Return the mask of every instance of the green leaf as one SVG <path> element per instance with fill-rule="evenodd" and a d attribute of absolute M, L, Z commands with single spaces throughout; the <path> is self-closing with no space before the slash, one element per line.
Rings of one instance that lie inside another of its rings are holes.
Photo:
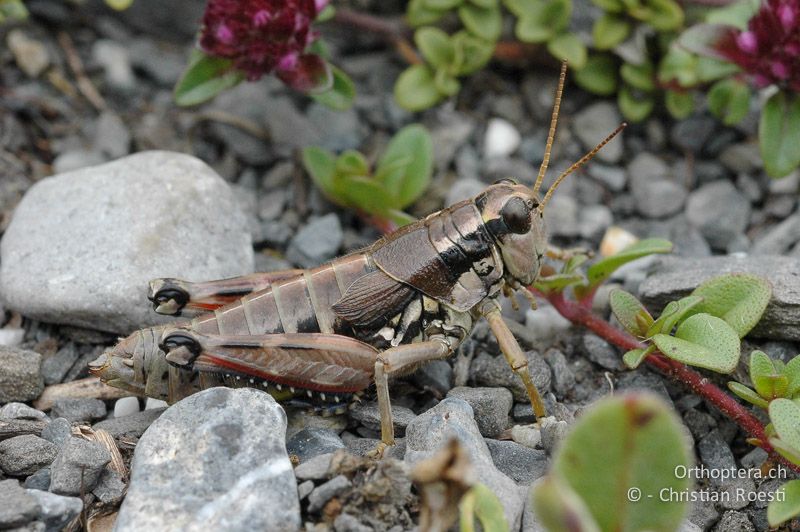
<path fill-rule="evenodd" d="M 0 0 L 0 23 L 4 23 L 8 20 L 17 21 L 21 21 L 27 19 L 29 15 L 28 11 L 22 0 Z"/>
<path fill-rule="evenodd" d="M 571 0 L 545 0 L 531 4 L 518 14 L 518 19 L 515 29 L 516 36 L 520 41 L 535 43 L 548 41 L 567 27 L 571 13 Z"/>
<path fill-rule="evenodd" d="M 190 59 L 189 64 L 174 89 L 174 98 L 176 103 L 181 106 L 189 106 L 199 104 L 211 99 L 221 92 L 238 84 L 245 78 L 240 71 L 233 69 L 232 60 L 210 56 L 198 50 L 194 50 Z"/>
<path fill-rule="evenodd" d="M 730 373 L 736 368 L 740 354 L 740 343 L 738 335 L 724 320 L 708 314 L 694 314 L 683 322 L 678 328 L 674 336 L 659 334 L 654 335 L 652 340 L 661 352 L 666 356 L 689 365 L 710 369 L 722 373 Z"/>
<path fill-rule="evenodd" d="M 682 87 L 691 87 L 695 85 L 699 82 L 696 65 L 698 61 L 698 57 L 677 46 L 671 46 L 660 63 L 658 75 L 659 79 L 662 83 L 667 84 L 672 81 L 676 81 Z"/>
<path fill-rule="evenodd" d="M 739 123 L 747 114 L 749 110 L 750 98 L 750 90 L 747 85 L 733 78 L 719 80 L 710 88 L 707 97 L 710 111 L 726 125 L 730 126 Z"/>
<path fill-rule="evenodd" d="M 795 402 L 791 400 L 782 398 L 778 398 L 770 402 L 769 407 L 769 417 L 776 432 L 781 441 L 796 452 L 800 452 L 800 406 Z"/>
<path fill-rule="evenodd" d="M 413 27 L 417 27 L 434 23 L 442 17 L 447 11 L 445 10 L 437 10 L 428 8 L 425 3 L 425 0 L 410 0 L 407 9 L 406 17 L 410 26 Z"/>
<path fill-rule="evenodd" d="M 488 9 L 497 7 L 499 1 L 495 0 L 467 0 L 480 7 Z"/>
<path fill-rule="evenodd" d="M 436 69 L 446 67 L 452 64 L 455 58 L 455 48 L 448 34 L 436 27 L 422 27 L 415 32 L 414 39 L 417 47 L 420 51 L 423 57 Z"/>
<path fill-rule="evenodd" d="M 424 0 L 424 6 L 429 9 L 434 10 L 441 11 L 445 11 L 453 9 L 457 7 L 462 4 L 465 0 Z"/>
<path fill-rule="evenodd" d="M 588 268 L 587 275 L 590 287 L 596 287 L 607 279 L 620 267 L 629 262 L 649 255 L 656 254 L 670 253 L 672 250 L 672 243 L 663 239 L 654 238 L 641 240 L 635 243 L 616 254 L 602 259 L 597 262 Z"/>
<path fill-rule="evenodd" d="M 708 83 L 735 75 L 741 70 L 736 64 L 713 58 L 701 56 L 697 58 L 696 65 L 696 72 L 698 81 L 702 83 Z"/>
<path fill-rule="evenodd" d="M 348 176 L 342 178 L 344 191 L 347 201 L 347 206 L 354 207 L 372 214 L 382 215 L 394 207 L 394 200 L 390 195 L 381 185 L 371 178 L 363 176 Z"/>
<path fill-rule="evenodd" d="M 683 298 L 677 301 L 672 301 L 667 304 L 658 319 L 657 318 L 646 332 L 646 337 L 652 337 L 653 335 L 661 333 L 666 334 L 670 334 L 673 328 L 698 305 L 703 301 L 702 297 L 690 295 Z"/>
<path fill-rule="evenodd" d="M 621 12 L 626 8 L 621 0 L 592 0 L 592 3 L 601 8 L 602 10 L 613 13 L 617 13 Z"/>
<path fill-rule="evenodd" d="M 368 176 L 369 172 L 369 166 L 363 154 L 355 150 L 346 150 L 336 159 L 336 173 L 347 176 Z"/>
<path fill-rule="evenodd" d="M 782 456 L 794 464 L 800 465 L 800 452 L 779 438 L 769 438 L 770 445 Z M 768 425 L 767 429 L 769 429 L 773 425 Z"/>
<path fill-rule="evenodd" d="M 609 300 L 612 311 L 617 319 L 626 331 L 635 336 L 640 337 L 644 337 L 648 329 L 653 323 L 653 318 L 645 308 L 634 295 L 621 289 L 613 289 L 609 295 Z"/>
<path fill-rule="evenodd" d="M 694 99 L 692 93 L 685 91 L 681 91 L 667 90 L 665 96 L 665 102 L 667 109 L 674 118 L 679 119 L 683 119 L 689 116 L 694 109 Z"/>
<path fill-rule="evenodd" d="M 750 377 L 758 394 L 762 397 L 768 400 L 784 396 L 788 387 L 788 378 L 783 375 L 775 366 L 772 359 L 762 351 L 755 350 L 751 354 L 749 366 Z"/>
<path fill-rule="evenodd" d="M 346 110 L 351 107 L 355 96 L 355 86 L 353 82 L 347 74 L 337 67 L 330 65 L 333 78 L 333 84 L 329 90 L 319 93 L 313 93 L 309 94 L 314 100 L 326 106 L 335 110 Z"/>
<path fill-rule="evenodd" d="M 323 148 L 313 146 L 302 149 L 302 161 L 303 165 L 315 183 L 329 199 L 341 204 L 345 198 L 338 198 L 334 183 L 336 160 L 335 154 Z"/>
<path fill-rule="evenodd" d="M 577 284 L 585 281 L 583 275 L 578 272 L 574 272 L 572 273 L 562 273 L 538 278 L 534 284 L 535 288 L 544 294 L 559 293 L 569 286 Z"/>
<path fill-rule="evenodd" d="M 728 388 L 739 397 L 761 408 L 767 409 L 769 403 L 752 389 L 736 381 L 728 381 Z"/>
<path fill-rule="evenodd" d="M 483 484 L 477 483 L 463 496 L 459 504 L 460 516 L 460 532 L 475 532 L 474 515 L 480 520 L 482 530 L 486 532 L 505 532 L 509 530 L 507 522 L 505 518 L 503 506 L 493 491 Z"/>
<path fill-rule="evenodd" d="M 617 81 L 615 62 L 613 57 L 607 54 L 595 54 L 589 56 L 586 63 L 583 68 L 573 72 L 573 78 L 578 85 L 586 90 L 599 95 L 607 96 L 615 93 L 617 88 L 618 80 Z"/>
<path fill-rule="evenodd" d="M 646 0 L 647 8 L 647 14 L 641 18 L 655 29 L 663 32 L 676 30 L 682 26 L 684 19 L 684 15 L 680 5 L 672 0 Z"/>
<path fill-rule="evenodd" d="M 440 94 L 449 97 L 457 94 L 461 86 L 459 81 L 453 76 L 449 74 L 447 70 L 443 69 L 439 69 L 435 71 L 434 80 L 435 85 Z"/>
<path fill-rule="evenodd" d="M 789 382 L 786 393 L 786 397 L 793 399 L 800 389 L 800 356 L 796 356 L 785 365 L 783 373 L 787 376 Z"/>
<path fill-rule="evenodd" d="M 655 105 L 655 101 L 652 95 L 632 90 L 627 86 L 623 86 L 618 93 L 618 105 L 624 117 L 631 122 L 641 122 L 650 115 Z"/>
<path fill-rule="evenodd" d="M 459 17 L 466 28 L 469 32 L 478 37 L 487 41 L 495 41 L 499 38 L 502 28 L 502 18 L 500 9 L 496 6 L 492 8 L 483 8 L 473 4 L 465 4 L 458 8 Z"/>
<path fill-rule="evenodd" d="M 736 331 L 740 338 L 744 337 L 759 321 L 769 302 L 772 292 L 770 282 L 760 277 L 749 274 L 727 274 L 710 279 L 697 287 L 691 294 L 703 298 L 703 302 L 693 309 L 697 313 L 706 313 L 721 318 L 726 322 Z"/>
<path fill-rule="evenodd" d="M 601 400 L 585 411 L 575 423 L 571 431 L 563 441 L 553 460 L 552 475 L 564 482 L 581 498 L 601 530 L 632 530 L 671 531 L 679 527 L 687 507 L 686 503 L 662 500 L 658 495 L 663 490 L 680 493 L 690 488 L 690 479 L 685 475 L 675 475 L 676 469 L 690 466 L 690 448 L 680 421 L 671 409 L 659 397 L 649 393 L 633 393 Z M 641 493 L 641 500 L 631 500 L 630 493 Z"/>
<path fill-rule="evenodd" d="M 334 17 L 336 12 L 335 7 L 331 4 L 326 5 L 317 15 L 315 19 L 315 23 L 322 23 L 326 22 L 330 20 Z"/>
<path fill-rule="evenodd" d="M 429 133 L 422 125 L 412 124 L 404 127 L 393 137 L 376 166 L 376 175 L 383 175 L 386 168 L 395 165 L 398 160 L 408 161 L 403 172 L 390 180 L 386 179 L 384 183 L 386 188 L 394 198 L 394 203 L 391 207 L 401 209 L 412 203 L 422 195 L 429 185 L 433 170 L 433 142 Z"/>
<path fill-rule="evenodd" d="M 538 520 L 543 526 L 545 530 L 558 531 L 573 530 L 583 532 L 601 532 L 582 499 L 564 482 L 551 474 L 533 485 L 531 492 L 534 511 Z"/>
<path fill-rule="evenodd" d="M 586 47 L 576 34 L 570 33 L 562 33 L 547 42 L 547 50 L 555 57 L 566 62 L 574 68 L 579 69 L 586 65 L 587 57 L 587 51 Z"/>
<path fill-rule="evenodd" d="M 133 0 L 105 0 L 106 4 L 115 10 L 120 11 L 126 10 L 128 8 L 133 4 Z"/>
<path fill-rule="evenodd" d="M 456 56 L 461 57 L 461 63 L 455 75 L 465 75 L 473 73 L 488 63 L 492 56 L 495 47 L 494 43 L 488 42 L 473 36 L 464 30 L 454 34 L 451 40 L 456 50 Z"/>
<path fill-rule="evenodd" d="M 417 221 L 417 219 L 410 215 L 402 211 L 394 209 L 390 209 L 383 214 L 384 216 L 393 222 L 399 227 L 401 227 L 413 223 Z"/>
<path fill-rule="evenodd" d="M 727 59 L 723 54 L 721 45 L 735 28 L 722 24 L 697 24 L 684 31 L 679 37 L 677 42 L 679 47 L 686 51 L 702 56 L 718 59 L 723 61 Z"/>
<path fill-rule="evenodd" d="M 635 65 L 628 63 L 623 64 L 620 68 L 620 75 L 623 81 L 632 87 L 639 90 L 649 92 L 654 91 L 656 88 L 654 67 L 651 62 L 646 62 L 640 65 Z"/>
<path fill-rule="evenodd" d="M 601 50 L 607 50 L 612 48 L 624 41 L 630 33 L 632 28 L 631 23 L 623 18 L 614 15 L 610 13 L 606 13 L 594 22 L 592 33 L 592 37 L 595 48 Z"/>
<path fill-rule="evenodd" d="M 791 480 L 782 485 L 775 493 L 775 497 L 769 504 L 767 510 L 767 516 L 770 527 L 776 527 L 783 523 L 800 515 L 800 480 Z"/>
<path fill-rule="evenodd" d="M 418 111 L 426 109 L 437 103 L 443 97 L 437 89 L 435 84 L 433 71 L 426 65 L 412 65 L 403 72 L 397 80 L 394 89 L 394 95 L 398 104 L 405 109 L 411 111 Z"/>
<path fill-rule="evenodd" d="M 644 362 L 644 361 L 651 353 L 655 351 L 655 346 L 651 344 L 647 349 L 634 349 L 626 352 L 623 356 L 623 363 L 630 369 L 635 369 Z"/>
<path fill-rule="evenodd" d="M 540 4 L 540 0 L 502 0 L 505 6 L 514 16 L 519 17 L 523 16 L 528 13 L 537 9 Z"/>
<path fill-rule="evenodd" d="M 782 177 L 793 171 L 800 163 L 800 106 L 800 94 L 790 94 L 780 91 L 769 98 L 763 108 L 759 125 L 759 139 L 761 155 L 766 173 L 772 177 Z"/>
<path fill-rule="evenodd" d="M 760 5 L 760 0 L 741 0 L 732 2 L 727 5 L 707 11 L 706 22 L 716 24 L 723 24 L 732 26 L 740 30 L 746 30 L 749 22 L 759 9 Z"/>

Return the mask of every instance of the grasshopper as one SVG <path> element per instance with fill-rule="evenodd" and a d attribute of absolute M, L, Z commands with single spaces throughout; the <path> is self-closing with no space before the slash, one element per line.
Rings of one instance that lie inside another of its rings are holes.
<path fill-rule="evenodd" d="M 172 402 L 198 390 L 220 385 L 261 387 L 280 400 L 312 407 L 322 412 L 343 412 L 373 381 L 376 387 L 381 421 L 381 443 L 376 453 L 395 443 L 388 387 L 389 377 L 407 374 L 426 362 L 451 356 L 481 317 L 486 319 L 510 367 L 523 381 L 537 419 L 547 414 L 529 373 L 526 357 L 501 316 L 497 297 L 519 291 L 533 299 L 525 288 L 536 280 L 548 249 L 543 213 L 548 201 L 565 176 L 581 166 L 623 129 L 624 124 L 558 177 L 540 202 L 538 193 L 548 166 L 566 72 L 562 67 L 543 161 L 533 188 L 503 179 L 473 198 L 451 206 L 385 236 L 367 248 L 312 269 L 266 273 L 203 283 L 191 283 L 174 279 L 152 280 L 149 295 L 157 312 L 174 315 L 207 311 L 189 321 L 138 330 L 89 365 L 92 372 L 110 385 Z"/>

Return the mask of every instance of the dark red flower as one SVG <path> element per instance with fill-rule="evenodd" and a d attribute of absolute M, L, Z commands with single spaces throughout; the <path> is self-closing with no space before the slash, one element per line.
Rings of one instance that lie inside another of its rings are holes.
<path fill-rule="evenodd" d="M 762 87 L 773 84 L 800 92 L 800 0 L 765 0 L 759 11 L 749 22 L 747 31 L 731 30 L 715 45 L 716 50 L 726 58 L 740 66 L 745 72 L 751 75 L 756 85 Z"/>
<path fill-rule="evenodd" d="M 320 57 L 306 52 L 307 48 L 319 35 L 309 27 L 320 11 L 330 0 L 209 0 L 204 14 L 200 45 L 203 51 L 213 56 L 231 59 L 235 68 L 244 72 L 249 80 L 256 80 L 267 74 L 274 73 L 290 86 L 299 90 L 307 91 L 325 84 L 330 76 L 327 64 Z"/>

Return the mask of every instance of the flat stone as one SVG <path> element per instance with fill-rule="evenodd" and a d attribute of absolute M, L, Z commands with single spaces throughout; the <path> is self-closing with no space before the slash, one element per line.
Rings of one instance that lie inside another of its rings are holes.
<path fill-rule="evenodd" d="M 548 469 L 548 457 L 545 451 L 533 449 L 512 441 L 500 441 L 486 438 L 486 442 L 495 465 L 499 470 L 521 485 L 529 485 L 546 473 Z"/>
<path fill-rule="evenodd" d="M 319 455 L 330 453 L 338 449 L 345 447 L 344 443 L 335 431 L 329 429 L 319 428 L 308 428 L 299 431 L 286 441 L 286 448 L 288 453 L 295 456 L 302 462 L 313 458 Z"/>
<path fill-rule="evenodd" d="M 12 402 L 4 405 L 0 410 L 0 419 L 32 419 L 34 420 L 41 419 L 50 420 L 44 412 L 34 409 L 23 403 L 16 402 Z"/>
<path fill-rule="evenodd" d="M 0 469 L 9 476 L 27 476 L 48 465 L 54 460 L 58 452 L 57 446 L 40 437 L 33 435 L 20 435 L 0 442 Z"/>
<path fill-rule="evenodd" d="M 307 268 L 317 266 L 326 261 L 333 258 L 337 255 L 343 240 L 343 233 L 338 216 L 333 212 L 312 221 L 305 226 L 292 238 L 287 251 L 287 258 L 299 266 Z"/>
<path fill-rule="evenodd" d="M 333 453 L 317 455 L 302 462 L 294 469 L 295 476 L 299 480 L 318 480 L 327 479 Z"/>
<path fill-rule="evenodd" d="M 112 455 L 99 443 L 76 437 L 67 440 L 61 448 L 51 466 L 51 478 L 50 491 L 62 495 L 79 495 L 94 488 L 98 481 L 106 464 L 110 462 Z"/>
<path fill-rule="evenodd" d="M 71 422 L 79 422 L 77 421 L 89 422 L 104 418 L 107 414 L 107 410 L 104 402 L 98 399 L 90 398 L 60 398 L 55 401 L 51 409 L 51 416 L 64 418 Z"/>
<path fill-rule="evenodd" d="M 0 481 L 0 513 L 0 528 L 6 529 L 23 525 L 36 518 L 41 510 L 41 506 L 36 499 L 20 486 L 17 480 L 9 479 Z"/>
<path fill-rule="evenodd" d="M 226 182 L 199 159 L 183 154 L 149 150 L 113 162 L 40 180 L 30 188 L 18 206 L 0 244 L 0 289 L 6 306 L 34 319 L 114 332 L 125 332 L 169 319 L 155 314 L 146 298 L 148 280 L 159 277 L 173 277 L 193 279 L 215 279 L 250 273 L 253 268 L 253 252 L 245 218 Z"/>
<path fill-rule="evenodd" d="M 315 488 L 308 497 L 309 501 L 308 511 L 314 513 L 320 511 L 330 499 L 351 488 L 352 484 L 350 480 L 343 475 L 339 475 Z"/>
<path fill-rule="evenodd" d="M 510 390 L 515 401 L 520 402 L 530 401 L 521 379 L 512 370 L 502 355 L 494 356 L 482 352 L 474 358 L 470 367 L 471 379 L 479 385 L 489 387 L 503 387 Z M 538 352 L 529 350 L 526 354 L 530 374 L 533 382 L 540 394 L 544 394 L 550 387 L 551 379 L 551 373 L 550 368 Z"/>
<path fill-rule="evenodd" d="M 357 404 L 350 409 L 349 416 L 372 430 L 380 430 L 380 416 L 379 407 L 377 401 L 370 401 Z M 391 404 L 393 424 L 398 436 L 403 436 L 407 425 L 417 416 L 412 410 L 404 406 Z"/>
<path fill-rule="evenodd" d="M 771 283 L 773 290 L 772 298 L 761 320 L 749 334 L 754 337 L 796 341 L 800 340 L 800 267 L 800 258 L 773 256 L 743 257 L 727 256 L 694 259 L 669 257 L 662 258 L 656 273 L 645 280 L 640 287 L 640 298 L 651 309 L 659 312 L 670 301 L 676 300 L 688 294 L 704 281 L 723 274 L 740 272 L 758 275 L 766 278 Z"/>
<path fill-rule="evenodd" d="M 83 510 L 83 502 L 80 498 L 64 496 L 36 489 L 26 489 L 28 494 L 37 500 L 41 508 L 38 518 L 44 522 L 47 532 L 56 532 L 64 529 L 65 526 Z"/>
<path fill-rule="evenodd" d="M 617 127 L 622 122 L 617 106 L 604 100 L 584 108 L 574 116 L 572 131 L 581 142 L 585 150 L 592 149 Z M 623 132 L 615 139 L 598 152 L 595 158 L 608 163 L 616 163 L 621 159 L 623 152 Z"/>
<path fill-rule="evenodd" d="M 58 418 L 51 422 L 42 430 L 41 437 L 59 447 L 63 446 L 72 436 L 71 425 L 68 419 Z"/>
<path fill-rule="evenodd" d="M 452 438 L 457 438 L 470 455 L 478 481 L 487 485 L 503 504 L 505 516 L 511 530 L 518 530 L 521 522 L 524 500 L 524 493 L 514 480 L 498 470 L 493 463 L 491 453 L 475 422 L 472 409 L 464 400 L 453 398 L 446 398 L 433 408 L 415 418 L 407 428 L 405 460 L 411 467 L 434 454 Z"/>
<path fill-rule="evenodd" d="M 301 523 L 297 485 L 285 447 L 286 415 L 270 395 L 255 389 L 211 388 L 188 397 L 171 406 L 138 441 L 131 466 L 131 477 L 127 495 L 120 509 L 115 527 L 118 532 L 175 529 L 191 531 L 214 530 L 242 531 L 249 530 L 297 530 Z"/>
<path fill-rule="evenodd" d="M 513 398 L 511 392 L 504 388 L 484 388 L 456 387 L 448 392 L 447 397 L 452 397 L 464 400 L 472 407 L 477 425 L 482 435 L 488 438 L 495 437 L 508 427 L 509 413 L 513 405 Z"/>
<path fill-rule="evenodd" d="M 695 226 L 714 248 L 724 249 L 740 235 L 743 234 L 748 225 L 751 209 L 749 200 L 737 190 L 729 180 L 719 180 L 705 185 L 690 193 L 686 206 L 686 216 L 690 223 Z"/>
<path fill-rule="evenodd" d="M 40 373 L 41 363 L 41 355 L 33 351 L 10 347 L 0 346 L 0 403 L 20 401 L 30 401 L 39 397 L 44 387 L 44 383 Z"/>

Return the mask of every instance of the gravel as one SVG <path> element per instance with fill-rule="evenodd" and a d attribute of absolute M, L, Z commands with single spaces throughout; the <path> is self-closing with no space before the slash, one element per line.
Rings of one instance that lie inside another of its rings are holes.
<path fill-rule="evenodd" d="M 39 503 L 41 510 L 37 517 L 43 521 L 46 527 L 46 532 L 57 532 L 63 530 L 66 525 L 74 518 L 79 515 L 83 508 L 83 503 L 81 499 L 77 497 L 69 497 L 47 492 L 36 489 L 26 489 L 27 493 L 35 499 Z"/>
<path fill-rule="evenodd" d="M 307 428 L 301 430 L 295 434 L 286 441 L 286 449 L 289 454 L 295 456 L 302 462 L 306 461 L 319 455 L 323 455 L 345 447 L 344 443 L 335 431 L 329 429 L 319 428 Z"/>
<path fill-rule="evenodd" d="M 610 102 L 600 101 L 584 108 L 574 116 L 572 131 L 578 138 L 586 151 L 592 149 L 607 136 L 620 124 L 622 120 L 617 107 Z M 617 163 L 623 156 L 623 137 L 626 133 L 621 133 L 616 139 L 600 150 L 596 156 L 598 160 L 608 163 Z"/>
<path fill-rule="evenodd" d="M 521 485 L 529 485 L 546 473 L 549 465 L 547 454 L 545 451 L 533 449 L 512 441 L 500 441 L 487 438 L 485 441 L 490 451 L 495 467 Z"/>
<path fill-rule="evenodd" d="M 474 358 L 470 367 L 470 379 L 479 385 L 492 388 L 499 387 L 507 388 L 512 392 L 514 400 L 518 402 L 524 402 L 529 400 L 525 389 L 520 378 L 512 370 L 502 355 L 494 356 L 482 352 Z M 540 394 L 544 394 L 550 387 L 551 379 L 550 368 L 538 352 L 529 350 L 526 354 L 528 361 L 528 368 L 533 382 Z"/>
<path fill-rule="evenodd" d="M 317 487 L 309 494 L 308 498 L 309 502 L 308 511 L 313 513 L 319 512 L 330 499 L 349 489 L 352 485 L 349 479 L 343 475 L 339 475 Z"/>
<path fill-rule="evenodd" d="M 482 435 L 488 438 L 493 438 L 499 435 L 509 424 L 509 413 L 513 404 L 513 398 L 511 392 L 504 388 L 482 388 L 456 387 L 448 392 L 447 397 L 462 399 L 470 405 L 473 410 L 476 423 Z"/>
<path fill-rule="evenodd" d="M 149 151 L 135 154 L 104 165 L 78 170 L 39 181 L 26 193 L 0 243 L 0 291 L 7 306 L 31 318 L 113 332 L 124 332 L 160 321 L 145 297 L 149 279 L 169 276 L 194 279 L 222 278 L 252 272 L 253 253 L 244 218 L 228 185 L 206 165 L 192 156 L 162 151 Z"/>
<path fill-rule="evenodd" d="M 343 233 L 338 215 L 331 213 L 312 221 L 297 232 L 290 242 L 287 252 L 287 258 L 299 266 L 306 268 L 311 268 L 335 257 L 341 247 L 343 239 Z"/>
<path fill-rule="evenodd" d="M 35 420 L 40 419 L 49 420 L 45 413 L 30 407 L 22 403 L 12 402 L 4 405 L 0 410 L 0 419 L 31 419 Z"/>
<path fill-rule="evenodd" d="M 33 435 L 20 435 L 0 442 L 0 469 L 6 474 L 12 476 L 27 476 L 48 465 L 55 459 L 59 448 L 54 444 L 40 437 Z"/>
<path fill-rule="evenodd" d="M 112 455 L 99 443 L 76 437 L 72 437 L 67 440 L 61 448 L 51 466 L 51 476 L 50 491 L 62 495 L 79 495 L 94 488 L 98 481 L 106 464 L 110 462 Z"/>
<path fill-rule="evenodd" d="M 105 418 L 107 414 L 106 406 L 104 402 L 98 399 L 88 398 L 59 398 L 53 404 L 51 411 L 51 416 L 64 418 L 71 422 L 89 422 Z"/>
<path fill-rule="evenodd" d="M 0 480 L 0 501 L 4 501 L 0 506 L 0 528 L 4 529 L 17 527 L 25 524 L 37 517 L 41 511 L 41 506 L 35 497 L 34 497 L 26 490 L 22 488 L 17 480 L 9 479 L 7 480 Z"/>
<path fill-rule="evenodd" d="M 41 355 L 33 351 L 4 346 L 0 346 L 0 403 L 19 401 L 29 401 L 37 398 L 42 392 L 44 385 L 43 379 L 40 373 L 41 363 Z"/>
<path fill-rule="evenodd" d="M 709 470 L 721 470 L 725 469 L 730 470 L 736 468 L 736 463 L 732 452 L 729 446 L 723 439 L 717 429 L 714 429 L 699 441 L 697 447 L 699 457 Z M 713 485 L 721 486 L 720 479 L 711 477 L 710 481 Z"/>
<path fill-rule="evenodd" d="M 743 195 L 728 180 L 720 180 L 702 186 L 690 194 L 686 207 L 686 215 L 690 223 L 695 226 L 714 248 L 724 250 L 740 236 L 748 226 L 751 209 L 749 200 Z"/>
<path fill-rule="evenodd" d="M 62 418 L 56 418 L 51 422 L 42 430 L 41 437 L 61 448 L 72 436 L 71 428 L 71 424 L 69 420 Z"/>
<path fill-rule="evenodd" d="M 212 388 L 183 399 L 169 408 L 138 441 L 131 466 L 131 477 L 127 495 L 120 509 L 116 525 L 117 531 L 169 528 L 187 530 L 224 529 L 228 530 L 279 529 L 292 530 L 300 527 L 300 510 L 296 482 L 285 447 L 286 415 L 271 396 L 259 390 Z"/>

